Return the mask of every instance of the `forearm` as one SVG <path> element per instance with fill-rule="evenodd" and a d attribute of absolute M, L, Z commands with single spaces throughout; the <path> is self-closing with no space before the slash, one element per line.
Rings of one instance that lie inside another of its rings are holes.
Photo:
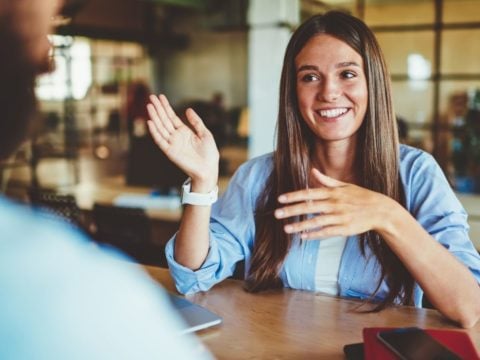
<path fill-rule="evenodd" d="M 300 215 L 315 214 L 309 219 L 288 224 L 284 229 L 288 233 L 301 233 L 301 239 L 313 239 L 360 234 L 373 230 L 380 234 L 392 251 L 396 254 L 436 308 L 446 316 L 466 327 L 474 326 L 480 315 L 480 289 L 476 280 L 467 267 L 459 261 L 427 232 L 408 211 L 390 197 L 355 185 L 342 182 L 324 175 L 314 168 L 311 174 L 319 187 L 283 194 L 278 198 L 282 206 L 275 211 L 275 216 L 280 219 L 289 218 Z"/>
<path fill-rule="evenodd" d="M 186 205 L 178 233 L 175 240 L 174 256 L 176 261 L 182 265 L 193 270 L 199 269 L 205 260 L 208 253 L 209 245 L 209 223 L 211 206 L 202 206 Z"/>
<path fill-rule="evenodd" d="M 474 326 L 480 315 L 480 289 L 476 280 L 467 268 L 429 234 L 421 226 L 404 208 L 396 204 L 379 232 L 392 250 L 399 258 L 409 271 L 415 280 L 421 287 L 430 301 L 442 314 L 466 327 Z"/>

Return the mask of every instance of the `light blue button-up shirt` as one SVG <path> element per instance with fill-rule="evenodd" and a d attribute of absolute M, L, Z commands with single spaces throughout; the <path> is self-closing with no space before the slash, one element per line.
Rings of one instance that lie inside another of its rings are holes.
<path fill-rule="evenodd" d="M 177 263 L 174 259 L 174 247 L 175 235 L 168 243 L 166 249 L 167 259 L 178 290 L 183 293 L 187 293 L 207 290 L 217 283 L 233 274 L 237 262 L 245 260 L 245 270 L 247 274 L 255 237 L 255 229 L 254 214 L 256 201 L 264 188 L 265 182 L 273 167 L 273 158 L 271 153 L 251 160 L 242 165 L 232 178 L 226 192 L 212 208 L 210 227 L 210 248 L 207 258 L 199 270 L 193 271 Z M 469 238 L 468 233 L 467 214 L 453 192 L 442 171 L 432 156 L 425 152 L 402 144 L 400 150 L 400 173 L 405 192 L 407 209 L 427 231 L 459 260 L 468 267 L 477 280 L 480 280 L 480 257 Z M 379 264 L 367 246 L 365 257 L 361 253 L 358 236 L 350 236 L 347 240 L 341 259 L 338 281 L 340 296 L 365 299 L 370 297 L 374 292 L 378 283 L 380 272 Z M 282 267 L 280 276 L 285 287 L 315 291 L 315 271 L 317 261 L 322 261 L 322 254 L 319 250 L 319 240 L 302 241 L 295 239 Z M 414 302 L 416 306 L 421 307 L 423 292 L 418 284 L 414 291 Z M 388 288 L 384 281 L 376 295 L 376 299 L 383 299 L 386 295 Z"/>

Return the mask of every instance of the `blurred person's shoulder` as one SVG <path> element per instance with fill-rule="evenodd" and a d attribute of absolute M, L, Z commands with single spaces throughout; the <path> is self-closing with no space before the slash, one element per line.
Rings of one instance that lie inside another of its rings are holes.
<path fill-rule="evenodd" d="M 100 247 L 79 230 L 68 224 L 54 218 L 41 215 L 38 210 L 33 210 L 27 206 L 0 197 L 0 230 L 2 234 L 0 238 L 0 273 L 25 277 L 25 280 L 30 281 L 30 290 L 35 292 L 35 284 L 42 283 L 60 284 L 71 280 L 78 287 L 88 288 L 93 285 L 87 281 L 94 278 L 112 287 L 123 281 L 128 281 L 134 278 L 147 283 L 140 270 L 136 270 L 134 266 L 128 264 L 129 258 L 113 248 L 106 248 Z M 8 282 L 8 278 L 0 276 L 0 281 Z M 125 276 L 123 280 L 114 274 Z M 23 286 L 19 284 L 17 288 Z"/>
<path fill-rule="evenodd" d="M 125 255 L 113 249 L 100 248 L 88 239 L 85 235 L 65 224 L 44 218 L 24 206 L 0 197 L 0 287 L 5 295 L 0 297 L 0 341 L 3 345 L 0 349 L 0 358 L 85 358 L 96 359 L 117 357 L 122 358 L 154 358 L 159 354 L 166 354 L 166 358 L 209 358 L 208 353 L 199 350 L 199 344 L 191 337 L 181 337 L 179 320 L 165 295 L 165 291 L 144 272 L 139 265 L 132 263 Z M 6 335 L 11 341 L 5 343 Z"/>
<path fill-rule="evenodd" d="M 101 247 L 88 238 L 87 235 L 76 229 L 72 226 L 59 220 L 41 215 L 38 210 L 33 210 L 29 207 L 1 197 L 0 198 L 0 257 L 0 273 L 12 271 L 15 267 L 16 274 L 25 273 L 33 282 L 42 277 L 49 278 L 49 281 L 62 281 L 70 275 L 82 274 L 81 278 L 75 277 L 72 281 L 77 281 L 78 285 L 87 287 L 92 286 L 86 281 L 90 276 L 106 283 L 111 287 L 123 282 L 133 280 L 150 285 L 152 283 L 148 277 L 144 276 L 143 271 L 132 264 L 131 259 L 116 249 Z M 123 275 L 123 279 L 119 275 Z"/>
<path fill-rule="evenodd" d="M 75 231 L 73 227 L 59 220 L 55 220 L 52 216 L 44 216 L 40 215 L 40 210 L 35 210 L 26 205 L 10 200 L 4 197 L 0 197 L 0 230 L 2 233 L 0 240 L 0 247 L 13 250 L 22 248 L 24 250 L 53 246 L 62 248 L 66 247 L 78 250 L 90 248 L 90 243 L 80 232 Z M 6 254 L 1 251 L 0 254 Z"/>

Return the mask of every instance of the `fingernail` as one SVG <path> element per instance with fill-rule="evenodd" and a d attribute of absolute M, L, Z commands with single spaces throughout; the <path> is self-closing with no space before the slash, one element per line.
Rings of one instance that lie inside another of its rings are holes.
<path fill-rule="evenodd" d="M 276 210 L 275 213 L 275 217 L 277 217 L 277 218 L 282 216 L 284 215 L 284 211 L 279 209 L 280 210 Z"/>
<path fill-rule="evenodd" d="M 288 233 L 292 232 L 293 231 L 293 227 L 290 225 L 286 225 L 284 228 L 284 230 Z"/>
<path fill-rule="evenodd" d="M 279 203 L 280 202 L 283 202 L 287 200 L 287 197 L 284 195 L 280 195 L 278 198 Z"/>

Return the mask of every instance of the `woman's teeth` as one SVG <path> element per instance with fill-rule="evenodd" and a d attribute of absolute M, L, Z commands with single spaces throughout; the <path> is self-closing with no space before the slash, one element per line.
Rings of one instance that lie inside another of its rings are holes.
<path fill-rule="evenodd" d="M 348 111 L 348 109 L 346 108 L 335 108 L 337 109 L 320 110 L 319 112 L 320 116 L 328 118 L 338 117 L 338 116 L 342 115 Z"/>

